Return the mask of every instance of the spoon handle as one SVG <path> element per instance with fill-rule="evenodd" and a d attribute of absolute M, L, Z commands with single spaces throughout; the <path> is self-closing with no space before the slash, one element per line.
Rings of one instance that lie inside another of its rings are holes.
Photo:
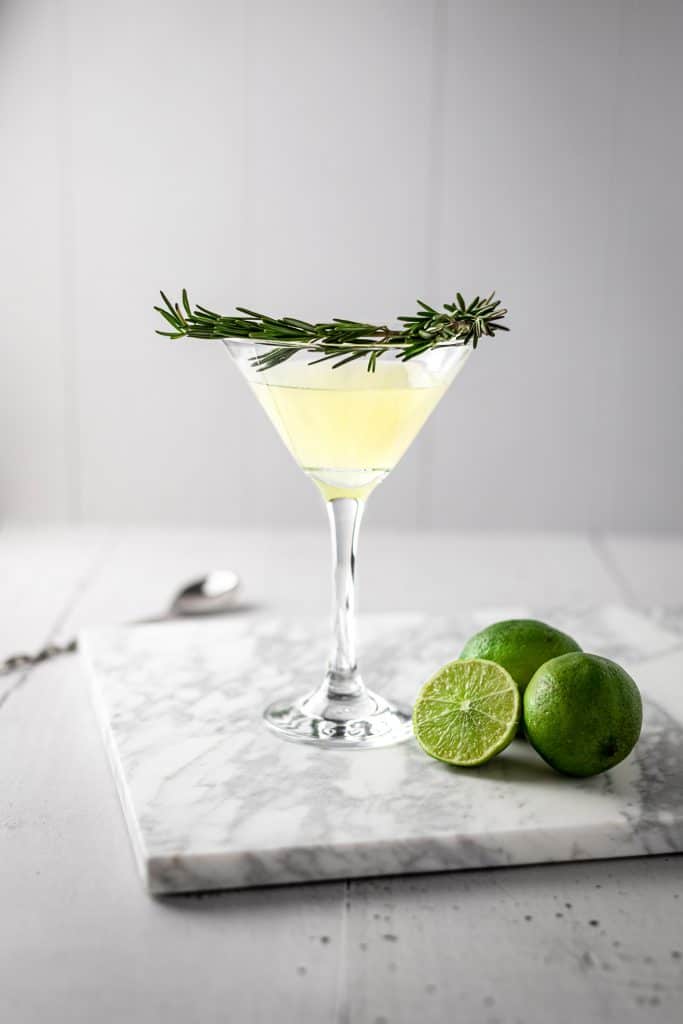
<path fill-rule="evenodd" d="M 68 643 L 60 644 L 49 643 L 35 654 L 21 653 L 10 656 L 0 663 L 0 677 L 41 663 L 63 654 L 74 653 L 78 648 L 77 638 L 73 638 Z M 128 624 L 135 625 L 163 622 L 175 617 L 165 613 L 165 614 L 138 619 Z"/>
<path fill-rule="evenodd" d="M 77 648 L 77 641 L 74 637 L 69 643 L 61 645 L 50 643 L 34 654 L 23 653 L 12 655 L 0 663 L 0 676 L 24 669 L 51 659 L 59 655 L 74 652 Z"/>

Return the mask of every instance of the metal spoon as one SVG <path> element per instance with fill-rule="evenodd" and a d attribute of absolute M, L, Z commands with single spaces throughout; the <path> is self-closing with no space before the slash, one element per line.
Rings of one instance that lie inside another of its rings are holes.
<path fill-rule="evenodd" d="M 223 613 L 233 610 L 238 606 L 238 595 L 240 588 L 240 580 L 237 574 L 231 570 L 215 570 L 204 577 L 189 583 L 180 589 L 174 597 L 167 611 L 157 616 L 134 620 L 131 625 L 166 621 L 188 616 L 198 616 Z M 49 660 L 58 655 L 75 651 L 78 647 L 76 638 L 63 645 L 49 644 L 33 655 L 23 653 L 11 656 L 0 664 L 0 676 L 5 674 Z"/>

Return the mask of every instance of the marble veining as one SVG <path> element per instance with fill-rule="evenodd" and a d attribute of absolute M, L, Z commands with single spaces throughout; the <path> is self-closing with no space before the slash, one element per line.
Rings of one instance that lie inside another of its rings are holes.
<path fill-rule="evenodd" d="M 326 619 L 287 620 L 247 613 L 229 619 L 88 630 L 81 638 L 95 705 L 140 870 L 148 890 L 156 894 L 350 877 L 683 851 L 683 613 L 642 613 L 619 605 L 568 611 L 560 609 L 497 608 L 449 618 L 402 615 L 367 616 L 360 621 L 362 668 L 367 683 L 387 696 L 409 701 L 434 670 L 457 655 L 465 637 L 488 622 L 512 615 L 535 614 L 572 633 L 584 648 L 616 659 L 636 678 L 645 698 L 644 731 L 634 754 L 610 772 L 586 781 L 559 777 L 519 740 L 486 766 L 465 770 L 443 765 L 423 755 L 414 740 L 394 748 L 344 752 L 287 743 L 268 731 L 261 721 L 262 708 L 276 696 L 300 693 L 320 678 L 329 639 Z"/>

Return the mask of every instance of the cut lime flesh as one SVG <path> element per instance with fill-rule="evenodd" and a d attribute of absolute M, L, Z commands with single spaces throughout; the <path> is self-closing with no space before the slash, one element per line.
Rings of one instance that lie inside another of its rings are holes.
<path fill-rule="evenodd" d="M 521 702 L 518 688 L 512 676 L 498 664 L 481 658 L 450 662 L 437 672 L 421 689 L 413 709 L 413 725 L 416 738 L 427 754 L 439 760 L 459 766 L 473 766 L 484 763 L 505 748 L 514 737 L 519 723 Z"/>

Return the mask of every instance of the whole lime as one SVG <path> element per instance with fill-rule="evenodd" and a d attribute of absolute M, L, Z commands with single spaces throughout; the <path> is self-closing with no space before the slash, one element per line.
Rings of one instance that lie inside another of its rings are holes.
<path fill-rule="evenodd" d="M 572 637 L 541 621 L 530 619 L 514 619 L 498 622 L 489 626 L 469 638 L 460 655 L 460 659 L 478 658 L 495 662 L 507 670 L 517 684 L 522 694 L 534 673 L 547 661 L 563 654 L 580 651 L 580 647 Z"/>
<path fill-rule="evenodd" d="M 633 679 L 617 664 L 603 657 L 579 652 L 562 655 L 547 662 L 533 676 L 524 693 L 523 712 L 527 737 L 534 748 L 556 771 L 573 776 L 591 776 L 607 770 L 622 761 L 631 751 L 639 738 L 642 722 L 642 703 L 640 693 Z"/>

